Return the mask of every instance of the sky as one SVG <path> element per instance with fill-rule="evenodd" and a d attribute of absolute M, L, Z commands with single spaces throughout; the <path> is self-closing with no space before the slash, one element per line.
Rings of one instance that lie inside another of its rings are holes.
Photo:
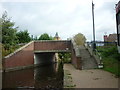
<path fill-rule="evenodd" d="M 93 30 L 92 11 L 92 0 L 1 0 L 0 3 L 0 17 L 1 17 L 3 12 L 6 11 L 7 11 L 8 15 L 15 24 L 16 27 L 19 26 L 19 30 L 25 30 L 27 29 L 30 34 L 30 35 L 39 36 L 44 33 L 48 33 L 50 35 L 54 37 L 56 32 L 58 32 L 58 33 L 61 38 L 61 39 L 65 40 L 68 38 L 70 38 L 79 33 L 80 33 L 84 34 L 88 42 L 89 41 L 93 40 Z M 95 34 L 96 40 L 100 41 L 103 40 L 103 35 L 105 34 L 110 35 L 108 34 L 116 33 L 116 23 L 115 8 L 115 4 L 120 0 L 93 0 L 94 5 L 95 3 L 94 9 L 95 29 Z"/>

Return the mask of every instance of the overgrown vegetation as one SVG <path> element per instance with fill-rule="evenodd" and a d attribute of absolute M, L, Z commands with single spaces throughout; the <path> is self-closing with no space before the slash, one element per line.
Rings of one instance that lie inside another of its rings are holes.
<path fill-rule="evenodd" d="M 25 43 L 31 41 L 31 36 L 30 38 L 29 34 L 27 30 L 23 31 L 18 31 L 19 28 L 17 27 L 15 27 L 15 22 L 13 22 L 12 23 L 11 18 L 8 17 L 7 12 L 4 12 L 1 19 L 2 21 L 2 27 L 1 25 L 2 31 L 2 55 L 3 57 L 13 52 L 14 50 L 15 52 L 15 49 L 19 48 L 19 45 L 17 44 L 21 43 Z"/>
<path fill-rule="evenodd" d="M 97 47 L 97 48 L 100 53 L 101 54 L 104 66 L 104 68 L 103 69 L 110 72 L 115 74 L 115 75 L 120 77 L 120 72 L 118 68 L 119 68 L 120 62 L 120 54 L 118 53 L 117 46 L 111 46 L 108 48 L 109 47 L 100 46 L 102 47 Z"/>
<path fill-rule="evenodd" d="M 77 46 L 80 46 L 85 44 L 86 40 L 85 36 L 81 33 L 79 33 L 75 35 L 74 36 L 73 38 Z M 60 59 L 62 59 L 64 63 L 71 63 L 71 53 L 60 53 L 58 54 Z"/>
<path fill-rule="evenodd" d="M 64 88 L 75 88 L 76 85 L 74 84 L 72 78 L 71 74 L 69 70 L 64 70 Z"/>
<path fill-rule="evenodd" d="M 64 62 L 62 63 L 71 63 L 71 53 L 60 53 L 58 54 L 59 58 Z"/>
<path fill-rule="evenodd" d="M 59 80 L 58 84 L 59 82 L 59 86 L 63 87 L 63 82 L 64 78 L 63 80 L 64 75 L 63 64 L 63 63 L 60 59 L 58 62 L 58 68 L 57 72 L 58 70 L 57 75 L 57 77 L 56 78 L 58 82 Z"/>
<path fill-rule="evenodd" d="M 4 12 L 1 19 L 2 23 L 2 27 L 1 25 L 0 28 L 2 28 L 2 57 L 3 57 L 13 52 L 20 47 L 19 44 L 22 44 L 30 42 L 32 40 L 37 40 L 37 36 L 36 38 L 30 37 L 28 30 L 21 30 L 23 31 L 19 30 L 19 28 L 15 26 L 15 22 L 12 21 L 11 18 L 8 17 L 7 12 Z M 53 40 L 53 37 L 48 35 L 49 34 L 46 33 L 42 34 L 39 38 L 39 40 Z"/>

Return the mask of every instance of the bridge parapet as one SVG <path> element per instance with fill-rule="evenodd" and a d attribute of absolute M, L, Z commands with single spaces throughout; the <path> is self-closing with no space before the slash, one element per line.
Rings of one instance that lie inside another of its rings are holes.
<path fill-rule="evenodd" d="M 73 48 L 75 51 L 75 53 L 76 57 L 80 57 L 80 46 L 76 45 L 75 41 L 72 39 Z"/>
<path fill-rule="evenodd" d="M 101 55 L 99 54 L 97 50 L 93 51 L 94 50 L 90 47 L 88 43 L 85 44 L 86 50 L 87 48 L 91 56 L 93 56 L 97 63 L 98 67 L 99 68 L 103 68 L 103 64 Z"/>
<path fill-rule="evenodd" d="M 71 41 L 65 40 L 58 40 L 60 41 L 56 40 L 42 40 L 38 41 L 34 41 L 34 50 L 37 51 L 49 51 L 47 52 L 54 51 L 54 52 L 57 51 L 70 51 L 71 49 Z"/>

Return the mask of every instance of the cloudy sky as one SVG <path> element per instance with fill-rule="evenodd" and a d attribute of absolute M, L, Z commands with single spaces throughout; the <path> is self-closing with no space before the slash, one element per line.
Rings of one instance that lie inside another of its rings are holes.
<path fill-rule="evenodd" d="M 61 38 L 62 39 L 66 39 L 73 36 L 78 33 L 80 33 L 84 34 L 88 41 L 93 40 L 93 36 L 92 20 L 92 0 L 1 0 L 0 3 L 0 17 L 5 10 L 8 12 L 8 16 L 13 18 L 11 20 L 15 22 L 15 26 L 19 26 L 19 30 L 23 30 L 27 29 L 31 35 L 38 36 L 44 33 L 48 33 L 49 35 L 54 36 L 57 31 L 58 33 Z M 93 1 L 95 5 L 94 9 L 95 19 L 95 26 L 96 40 L 103 40 L 103 36 L 106 32 L 108 34 L 112 33 L 116 33 L 116 29 L 115 12 L 115 4 L 120 0 L 93 0 Z"/>

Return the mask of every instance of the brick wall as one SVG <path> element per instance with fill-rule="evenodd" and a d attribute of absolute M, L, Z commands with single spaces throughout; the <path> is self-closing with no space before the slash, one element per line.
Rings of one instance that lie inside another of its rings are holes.
<path fill-rule="evenodd" d="M 3 67 L 8 68 L 16 67 L 23 66 L 28 66 L 34 64 L 34 43 L 33 42 L 27 46 L 19 51 L 10 56 L 7 56 L 7 57 L 3 59 Z"/>
<path fill-rule="evenodd" d="M 70 51 L 71 47 L 71 42 L 69 41 L 47 41 L 49 42 L 45 41 L 38 41 L 34 42 L 34 50 L 66 50 L 68 48 Z"/>
<path fill-rule="evenodd" d="M 31 42 L 24 46 L 20 49 L 19 49 L 13 53 L 7 56 L 3 59 L 3 66 L 4 68 L 2 69 L 11 68 L 21 67 L 24 66 L 22 67 L 27 66 L 34 65 L 34 50 L 39 50 L 37 51 L 41 50 L 43 51 L 46 50 L 64 50 L 68 49 L 66 50 L 71 50 L 72 54 L 72 63 L 75 67 L 79 69 L 81 68 L 80 65 L 81 67 L 80 57 L 76 57 L 74 49 L 71 43 L 71 41 L 33 41 L 35 42 Z"/>
<path fill-rule="evenodd" d="M 82 68 L 82 64 L 81 66 L 82 61 L 81 63 L 81 57 L 77 57 L 75 51 L 73 44 L 71 44 L 71 48 L 72 58 L 71 56 L 72 60 L 72 63 L 75 67 L 76 68 L 81 70 Z"/>

